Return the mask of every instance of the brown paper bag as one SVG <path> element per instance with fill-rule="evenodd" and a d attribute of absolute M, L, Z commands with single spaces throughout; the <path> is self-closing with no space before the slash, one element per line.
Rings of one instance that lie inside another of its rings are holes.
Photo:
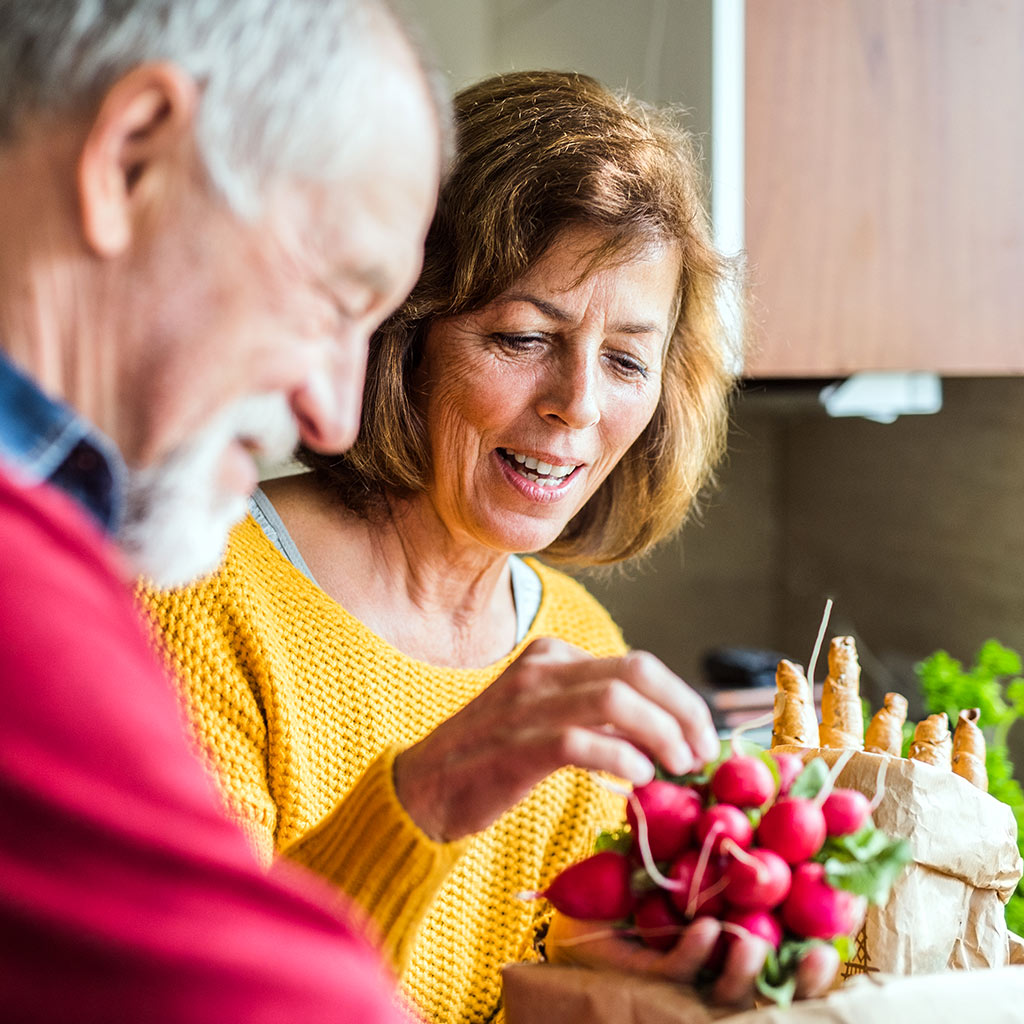
<path fill-rule="evenodd" d="M 1016 845 L 1016 825 L 1009 807 L 950 771 L 894 756 L 855 752 L 840 773 L 836 784 L 874 797 L 881 779 L 885 794 L 872 816 L 879 829 L 910 842 L 915 858 L 894 885 L 886 906 L 870 907 L 850 962 L 843 967 L 843 979 L 859 973 L 916 974 L 938 972 L 947 969 L 1002 967 L 1009 962 L 1009 941 L 1003 909 L 1022 874 L 1022 861 Z M 776 747 L 777 751 L 796 752 L 807 760 L 820 755 L 831 767 L 845 751 Z"/>
<path fill-rule="evenodd" d="M 825 999 L 801 1001 L 786 1009 L 774 1007 L 738 1013 L 707 1006 L 688 988 L 650 977 L 547 964 L 522 964 L 504 969 L 505 1024 L 710 1024 L 716 1020 L 722 1024 L 891 1024 L 1019 1024 L 1024 1018 L 1024 966 L 969 972 L 954 972 L 898 978 L 880 975 L 856 978 Z"/>

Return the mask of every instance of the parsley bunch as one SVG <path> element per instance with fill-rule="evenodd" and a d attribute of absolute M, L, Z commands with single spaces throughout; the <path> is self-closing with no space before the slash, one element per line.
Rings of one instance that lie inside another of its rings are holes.
<path fill-rule="evenodd" d="M 944 650 L 939 650 L 914 666 L 930 714 L 946 712 L 952 729 L 961 709 L 978 707 L 987 747 L 986 760 L 990 794 L 1009 806 L 1017 822 L 1018 846 L 1024 856 L 1024 792 L 1013 774 L 1014 766 L 1009 756 L 1007 737 L 1012 724 L 1024 715 L 1024 683 L 1021 656 L 993 639 L 986 641 L 976 655 L 974 665 L 968 669 Z M 1006 906 L 1007 927 L 1019 934 L 1024 933 L 1024 878 Z M 911 725 L 905 732 L 904 756 L 914 729 Z"/>

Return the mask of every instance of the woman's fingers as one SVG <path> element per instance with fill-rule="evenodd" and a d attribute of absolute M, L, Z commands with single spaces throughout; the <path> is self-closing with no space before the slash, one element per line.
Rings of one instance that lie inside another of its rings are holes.
<path fill-rule="evenodd" d="M 656 657 L 646 652 L 633 652 L 619 660 L 621 675 L 634 689 L 667 711 L 680 725 L 683 739 L 693 753 L 699 766 L 718 757 L 720 743 L 708 707 L 700 696 Z"/>
<path fill-rule="evenodd" d="M 717 1003 L 728 1004 L 748 1003 L 752 1000 L 754 992 L 754 980 L 764 964 L 770 948 L 766 941 L 755 935 L 733 935 L 721 973 L 713 985 L 711 991 L 712 1000 Z"/>
<path fill-rule="evenodd" d="M 553 726 L 557 724 L 595 726 L 606 725 L 672 771 L 678 775 L 696 768 L 718 756 L 720 743 L 707 706 L 703 699 L 657 658 L 645 652 L 634 652 L 618 658 L 591 659 L 570 646 L 547 640 L 530 646 L 519 661 L 529 658 L 538 694 L 546 694 L 550 702 L 548 721 Z M 540 643 L 557 645 L 538 648 Z"/>
<path fill-rule="evenodd" d="M 656 761 L 675 774 L 693 770 L 718 753 L 718 741 L 705 703 L 654 656 L 637 653 L 618 658 L 596 659 L 567 643 L 547 638 L 531 644 L 515 662 L 481 694 L 395 760 L 395 781 L 399 798 L 415 822 L 431 837 L 450 840 L 487 827 L 546 775 L 566 765 L 605 771 L 639 785 L 652 780 Z"/>
<path fill-rule="evenodd" d="M 810 948 L 799 964 L 797 975 L 797 998 L 816 998 L 824 995 L 832 988 L 840 966 L 840 960 L 837 950 L 830 944 L 816 944 Z"/>
<path fill-rule="evenodd" d="M 657 971 L 661 975 L 681 983 L 690 984 L 694 983 L 710 957 L 721 934 L 720 922 L 711 917 L 701 917 L 694 920 L 683 932 L 678 942 L 667 952 L 661 955 Z"/>

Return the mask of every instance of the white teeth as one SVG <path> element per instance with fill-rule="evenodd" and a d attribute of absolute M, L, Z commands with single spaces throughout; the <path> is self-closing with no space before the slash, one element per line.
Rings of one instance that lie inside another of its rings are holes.
<path fill-rule="evenodd" d="M 510 449 L 503 449 L 505 456 L 524 468 L 520 473 L 525 477 L 533 482 L 549 487 L 557 486 L 564 479 L 574 472 L 577 467 L 575 464 L 559 465 L 550 464 L 531 456 L 523 455 Z"/>

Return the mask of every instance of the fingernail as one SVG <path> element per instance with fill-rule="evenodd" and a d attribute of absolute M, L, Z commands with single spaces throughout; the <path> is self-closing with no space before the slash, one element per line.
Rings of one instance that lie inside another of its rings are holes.
<path fill-rule="evenodd" d="M 715 760 L 720 754 L 721 746 L 720 741 L 716 733 L 712 732 L 703 734 L 699 743 L 700 753 L 704 763 Z"/>
<path fill-rule="evenodd" d="M 688 746 L 683 745 L 674 751 L 671 759 L 671 763 L 665 764 L 669 771 L 676 775 L 682 775 L 692 771 L 696 766 L 696 760 L 692 752 Z"/>
<path fill-rule="evenodd" d="M 625 767 L 627 772 L 626 778 L 635 786 L 643 786 L 653 780 L 656 771 L 650 760 L 638 753 L 633 753 L 628 756 L 628 761 Z"/>

